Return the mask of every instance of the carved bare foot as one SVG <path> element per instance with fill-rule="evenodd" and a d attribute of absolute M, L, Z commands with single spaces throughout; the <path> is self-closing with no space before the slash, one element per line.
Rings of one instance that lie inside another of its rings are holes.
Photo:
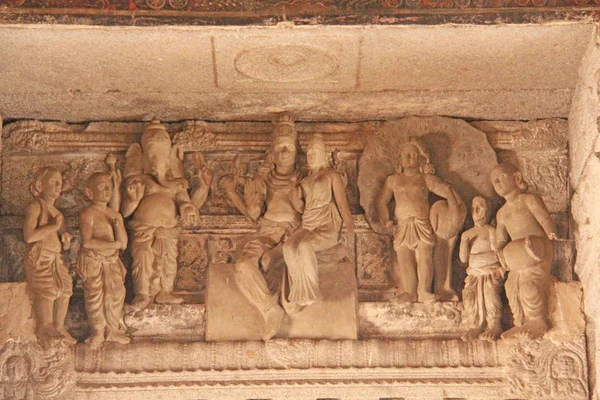
<path fill-rule="evenodd" d="M 458 296 L 455 291 L 454 291 L 450 289 L 449 290 L 445 290 L 438 293 L 437 295 L 439 300 L 443 302 L 454 302 L 458 301 Z"/>
<path fill-rule="evenodd" d="M 417 297 L 416 293 L 412 293 L 404 292 L 405 293 L 400 293 L 395 296 L 392 300 L 393 302 L 401 304 L 411 302 L 415 302 L 417 301 Z"/>
<path fill-rule="evenodd" d="M 58 332 L 54 326 L 50 324 L 46 325 L 42 325 L 36 329 L 36 335 L 40 343 L 43 347 L 47 348 L 60 341 L 63 337 L 60 332 Z"/>
<path fill-rule="evenodd" d="M 480 335 L 482 331 L 482 327 L 477 327 L 471 329 L 464 334 L 461 338 L 464 341 L 471 341 L 477 339 Z"/>
<path fill-rule="evenodd" d="M 505 339 L 510 339 L 516 337 L 521 336 L 523 331 L 523 326 L 516 326 L 512 328 L 501 334 L 501 338 L 507 340 Z"/>
<path fill-rule="evenodd" d="M 113 342 L 121 344 L 126 344 L 130 343 L 130 338 L 125 335 L 124 333 L 116 331 L 117 332 L 112 331 L 108 333 L 106 340 L 108 342 Z"/>
<path fill-rule="evenodd" d="M 132 303 L 133 308 L 137 311 L 143 310 L 144 309 L 148 307 L 152 301 L 151 297 L 147 295 L 136 295 L 133 300 Z"/>
<path fill-rule="evenodd" d="M 179 304 L 183 303 L 183 298 L 176 296 L 170 292 L 168 292 L 160 291 L 155 298 L 155 302 L 159 304 Z"/>
<path fill-rule="evenodd" d="M 522 326 L 522 335 L 523 335 L 531 339 L 536 339 L 541 337 L 548 331 L 549 327 L 547 323 L 541 318 L 537 318 L 530 320 Z"/>
<path fill-rule="evenodd" d="M 69 332 L 63 327 L 65 326 L 60 326 L 55 329 L 60 333 L 62 337 L 62 341 L 68 346 L 72 346 L 76 344 L 77 340 L 71 336 Z"/>
<path fill-rule="evenodd" d="M 265 325 L 262 337 L 264 341 L 272 338 L 276 335 L 283 318 L 285 312 L 279 305 L 275 305 L 266 313 L 264 317 L 265 321 Z"/>
<path fill-rule="evenodd" d="M 499 323 L 495 323 L 493 324 L 488 326 L 488 329 L 483 332 L 479 337 L 480 340 L 491 341 L 495 341 L 499 339 L 502 333 L 502 328 L 500 324 Z"/>
<path fill-rule="evenodd" d="M 90 348 L 94 350 L 97 350 L 101 348 L 105 340 L 104 339 L 104 335 L 100 333 L 96 333 L 86 339 L 85 342 L 87 346 L 88 344 Z"/>
<path fill-rule="evenodd" d="M 435 303 L 438 299 L 436 295 L 434 293 L 426 292 L 421 292 L 419 293 L 418 294 L 418 302 L 429 304 Z"/>

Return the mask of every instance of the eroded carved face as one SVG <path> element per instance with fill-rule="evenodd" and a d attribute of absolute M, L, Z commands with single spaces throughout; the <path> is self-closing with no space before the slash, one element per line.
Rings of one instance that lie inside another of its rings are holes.
<path fill-rule="evenodd" d="M 503 165 L 499 165 L 492 171 L 491 176 L 491 181 L 494 188 L 498 195 L 504 197 L 512 192 L 518 188 L 516 177 L 516 173 Z"/>
<path fill-rule="evenodd" d="M 27 361 L 23 357 L 19 356 L 12 356 L 6 361 L 5 368 L 6 378 L 10 381 L 17 382 L 27 380 L 28 372 L 28 368 Z"/>
<path fill-rule="evenodd" d="M 297 151 L 296 146 L 292 138 L 284 137 L 279 137 L 274 144 L 273 148 L 272 153 L 273 160 L 276 165 L 282 167 L 294 165 L 296 161 L 296 155 Z"/>
<path fill-rule="evenodd" d="M 487 205 L 484 199 L 480 197 L 475 197 L 472 202 L 472 217 L 475 222 L 485 222 L 487 219 Z"/>
<path fill-rule="evenodd" d="M 112 197 L 113 189 L 113 184 L 110 176 L 106 175 L 102 175 L 96 179 L 96 183 L 91 186 L 90 189 L 92 193 L 92 199 L 96 201 L 104 203 L 108 203 Z"/>
<path fill-rule="evenodd" d="M 327 156 L 324 147 L 319 145 L 312 145 L 314 146 L 309 145 L 307 152 L 307 161 L 309 166 L 312 170 L 316 170 L 323 167 L 327 162 Z"/>
<path fill-rule="evenodd" d="M 400 164 L 403 169 L 414 169 L 419 168 L 421 160 L 420 159 L 420 155 L 419 151 L 417 147 L 411 144 L 406 144 L 401 147 L 400 152 Z"/>
<path fill-rule="evenodd" d="M 53 198 L 59 198 L 62 188 L 62 174 L 58 171 L 53 171 L 46 174 L 41 180 L 40 191 L 47 196 Z"/>

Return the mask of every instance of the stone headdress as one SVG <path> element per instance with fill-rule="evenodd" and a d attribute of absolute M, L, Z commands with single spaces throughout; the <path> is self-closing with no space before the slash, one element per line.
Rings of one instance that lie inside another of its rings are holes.
<path fill-rule="evenodd" d="M 172 145 L 170 136 L 165 126 L 155 117 L 146 128 L 141 138 L 141 144 L 135 143 L 130 146 L 126 154 L 125 174 L 125 178 L 135 175 L 142 174 L 151 174 L 151 168 L 146 153 L 150 150 L 156 147 L 164 147 L 165 151 L 165 156 L 169 158 L 170 166 L 168 174 L 170 178 L 178 178 L 184 176 L 182 163 L 184 154 L 181 148 L 177 145 Z"/>

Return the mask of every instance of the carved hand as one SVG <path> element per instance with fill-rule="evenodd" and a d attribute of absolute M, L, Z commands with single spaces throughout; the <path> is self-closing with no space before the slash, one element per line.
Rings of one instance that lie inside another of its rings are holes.
<path fill-rule="evenodd" d="M 53 225 L 57 230 L 61 228 L 63 226 L 64 222 L 64 217 L 63 215 L 59 213 L 54 218 Z"/>
<path fill-rule="evenodd" d="M 145 189 L 145 187 L 144 183 L 137 181 L 128 184 L 127 186 L 127 194 L 130 199 L 135 202 L 139 202 L 143 197 Z"/>
<path fill-rule="evenodd" d="M 222 180 L 222 184 L 224 189 L 227 193 L 232 193 L 236 192 L 237 186 L 237 184 L 233 176 L 234 175 L 225 175 Z"/>
<path fill-rule="evenodd" d="M 201 187 L 209 188 L 211 186 L 214 176 L 214 171 L 210 169 L 206 166 L 203 166 L 203 167 L 199 169 L 198 174 L 199 181 Z"/>
<path fill-rule="evenodd" d="M 244 197 L 245 201 L 248 206 L 255 205 L 259 203 L 261 199 L 262 193 L 264 193 L 264 182 L 258 178 L 246 180 L 244 184 Z"/>
<path fill-rule="evenodd" d="M 64 249 L 66 249 L 70 248 L 72 240 L 72 235 L 68 232 L 64 232 L 61 236 L 61 242 L 62 244 Z"/>
<path fill-rule="evenodd" d="M 557 234 L 555 232 L 551 232 L 547 235 L 549 240 L 558 240 Z"/>
<path fill-rule="evenodd" d="M 180 209 L 180 215 L 182 219 L 191 219 L 198 218 L 199 216 L 199 212 L 197 208 L 191 203 L 188 202 L 186 203 L 181 204 Z"/>

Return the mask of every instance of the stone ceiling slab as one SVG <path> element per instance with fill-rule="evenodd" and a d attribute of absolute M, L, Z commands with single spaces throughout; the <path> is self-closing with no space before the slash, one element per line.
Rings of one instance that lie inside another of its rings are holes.
<path fill-rule="evenodd" d="M 140 120 L 155 115 L 170 121 L 188 119 L 225 120 L 269 119 L 273 111 L 290 111 L 297 120 L 354 120 L 387 119 L 413 114 L 454 116 L 485 119 L 526 119 L 567 117 L 580 63 L 586 46 L 593 40 L 596 25 L 587 23 L 555 23 L 544 25 L 476 26 L 366 26 L 194 27 L 105 27 L 50 25 L 0 25 L 0 112 L 6 120 L 27 118 L 62 120 L 74 122 L 94 120 Z"/>

